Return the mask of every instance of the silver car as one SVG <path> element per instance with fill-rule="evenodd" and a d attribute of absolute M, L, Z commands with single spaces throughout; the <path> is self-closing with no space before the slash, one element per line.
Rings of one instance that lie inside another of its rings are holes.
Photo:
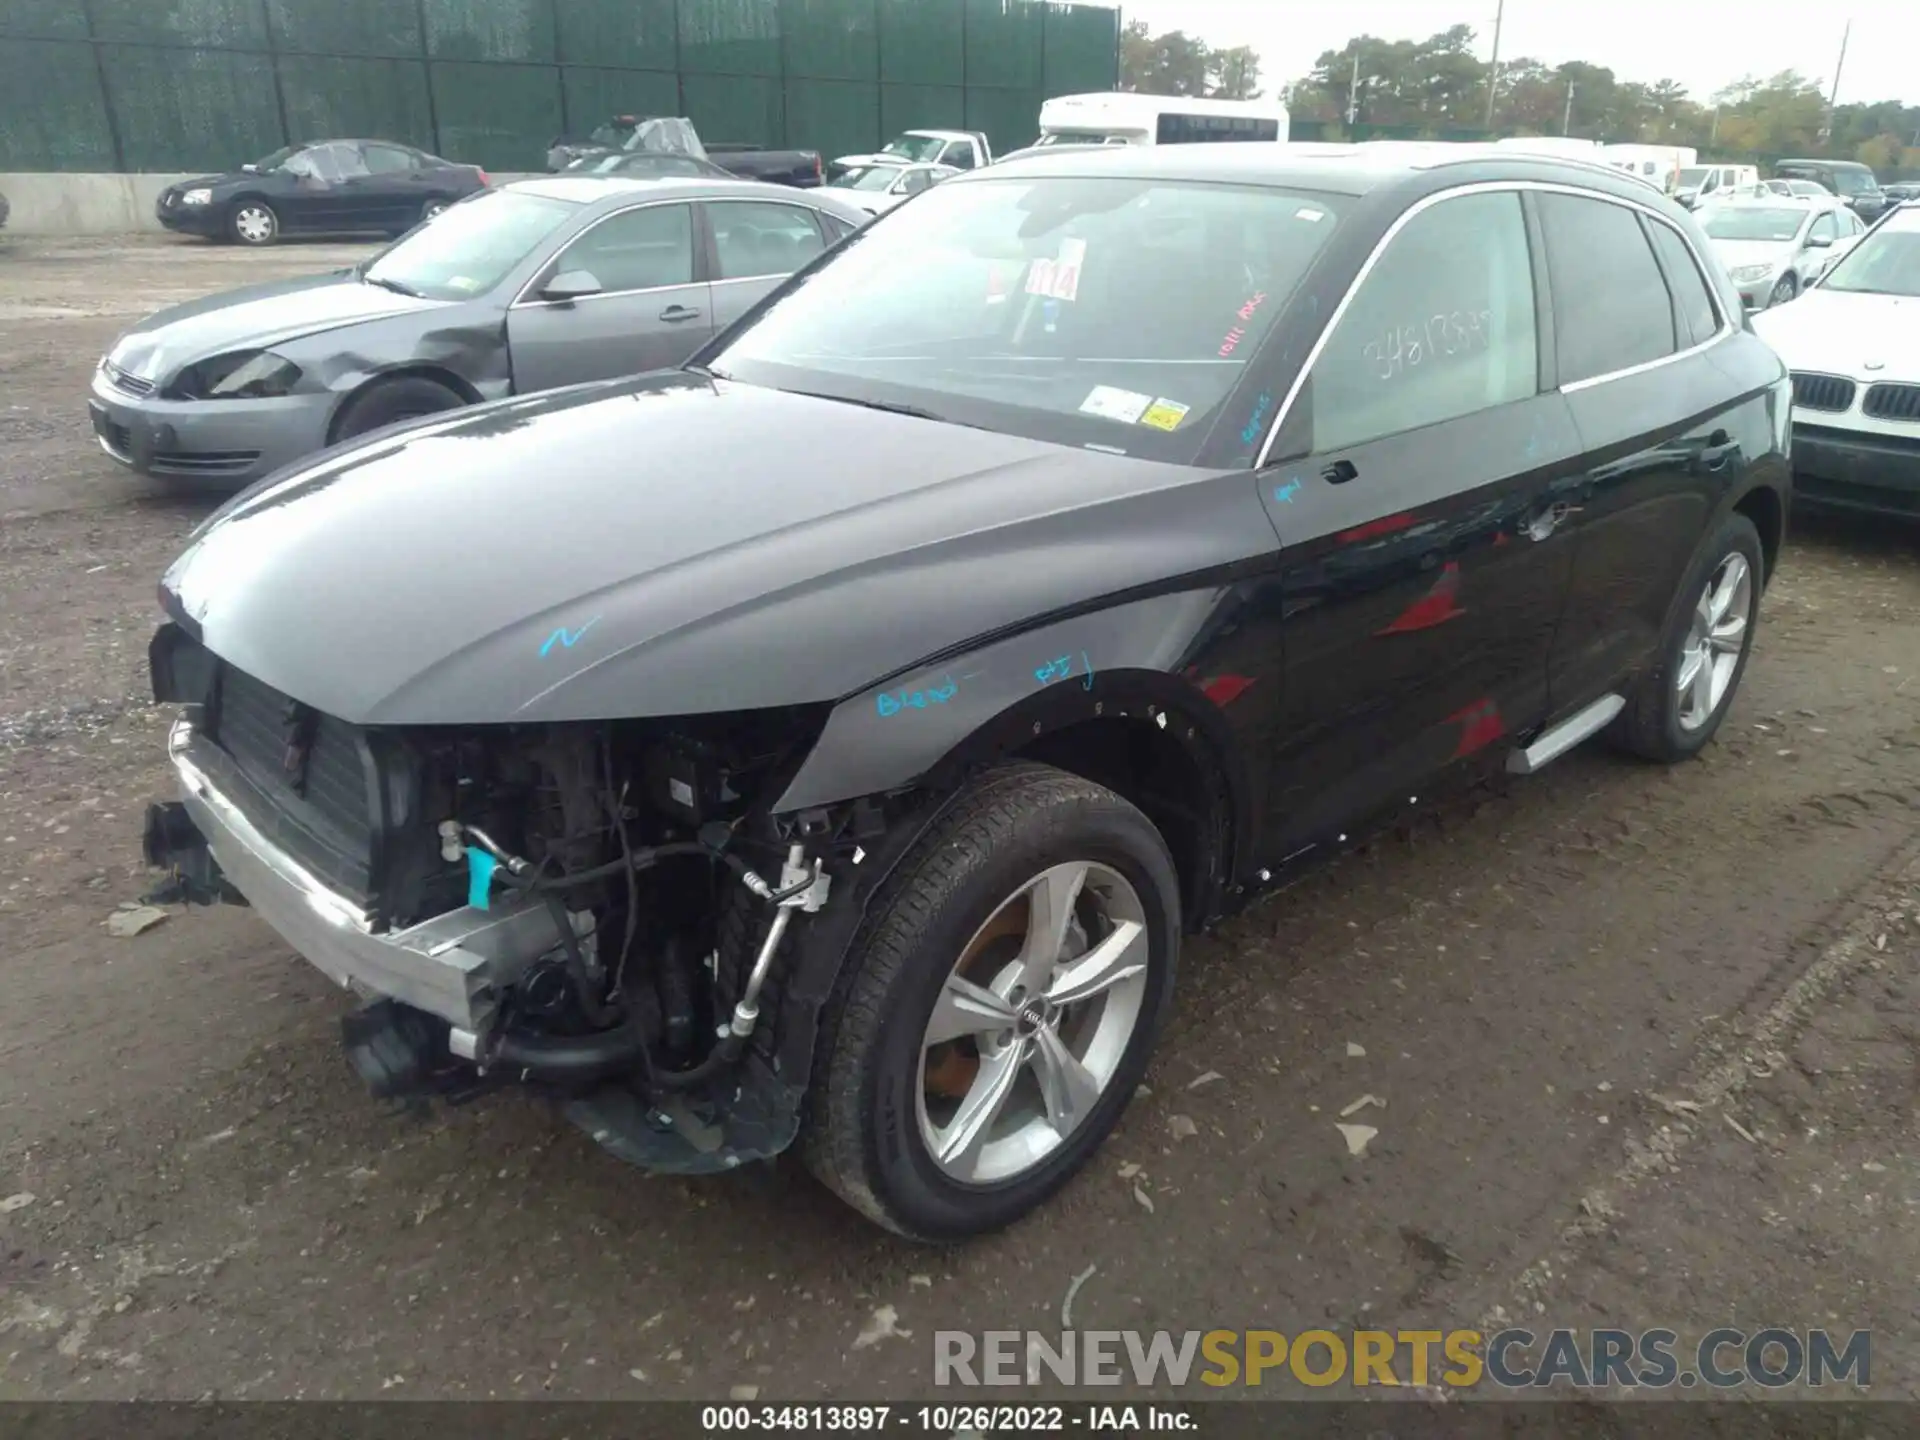
<path fill-rule="evenodd" d="M 1814 282 L 1855 243 L 1866 228 L 1853 211 L 1837 198 L 1769 196 L 1763 199 L 1733 199 L 1700 211 L 1697 216 L 1715 255 L 1727 269 L 1750 312 L 1790 301 Z"/>
<path fill-rule="evenodd" d="M 827 196 L 749 181 L 570 176 L 522 181 L 475 195 L 437 215 L 361 265 L 335 272 L 248 287 L 160 311 L 121 336 L 94 372 L 89 407 L 95 432 L 108 455 L 145 475 L 237 488 L 333 443 L 394 423 L 488 399 L 677 365 L 789 275 L 870 219 L 866 211 Z"/>

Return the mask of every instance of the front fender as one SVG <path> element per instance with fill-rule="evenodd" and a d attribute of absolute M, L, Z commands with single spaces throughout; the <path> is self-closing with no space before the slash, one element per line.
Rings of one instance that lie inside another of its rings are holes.
<path fill-rule="evenodd" d="M 1024 630 L 903 672 L 838 703 L 819 738 L 773 807 L 774 814 L 787 814 L 925 783 L 945 783 L 970 766 L 1014 752 L 1045 732 L 1095 719 L 1131 716 L 1166 730 L 1193 752 L 1204 773 L 1218 776 L 1231 797 L 1234 835 L 1244 835 L 1248 785 L 1239 746 L 1217 709 L 1182 673 L 1238 598 L 1232 586 L 1211 586 L 1131 602 Z"/>

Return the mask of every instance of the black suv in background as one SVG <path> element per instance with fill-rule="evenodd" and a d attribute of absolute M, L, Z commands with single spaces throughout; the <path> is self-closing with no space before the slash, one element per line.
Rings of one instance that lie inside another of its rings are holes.
<path fill-rule="evenodd" d="M 1873 222 L 1894 203 L 1881 189 L 1874 171 L 1863 163 L 1852 161 L 1813 159 L 1785 159 L 1773 166 L 1776 178 L 1810 180 L 1818 183 L 1848 204 L 1863 221 Z"/>

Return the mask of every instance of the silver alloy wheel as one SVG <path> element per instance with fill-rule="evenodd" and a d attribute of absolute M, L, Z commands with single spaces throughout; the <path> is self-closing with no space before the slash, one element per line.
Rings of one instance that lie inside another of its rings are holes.
<path fill-rule="evenodd" d="M 262 243 L 272 238 L 276 228 L 275 218 L 270 210 L 261 205 L 245 205 L 237 211 L 234 218 L 234 228 L 241 238 L 251 243 Z"/>
<path fill-rule="evenodd" d="M 1675 679 L 1680 725 L 1685 732 L 1698 730 L 1712 719 L 1727 696 L 1741 656 L 1753 606 L 1754 591 L 1752 571 L 1745 557 L 1737 552 L 1726 556 L 1710 577 L 1695 608 Z"/>
<path fill-rule="evenodd" d="M 1796 298 L 1798 291 L 1797 281 L 1793 275 L 1790 273 L 1782 276 L 1773 289 L 1769 299 L 1769 305 L 1789 303 Z"/>
<path fill-rule="evenodd" d="M 970 940 L 937 999 L 922 1040 L 917 1109 L 921 1139 L 930 1157 L 948 1177 L 967 1184 L 996 1184 L 1013 1179 L 1037 1166 L 1085 1122 L 1111 1084 L 1137 1028 L 1146 992 L 1149 942 L 1145 910 L 1133 885 L 1107 865 L 1079 861 L 1050 867 L 1001 903 Z"/>

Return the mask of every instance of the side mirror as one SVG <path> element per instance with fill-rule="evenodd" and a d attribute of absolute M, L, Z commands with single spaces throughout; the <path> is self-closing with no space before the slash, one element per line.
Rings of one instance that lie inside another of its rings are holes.
<path fill-rule="evenodd" d="M 1808 237 L 1807 244 L 1808 248 L 1819 249 L 1829 248 L 1834 244 L 1831 237 L 1814 235 Z"/>
<path fill-rule="evenodd" d="M 549 301 L 569 302 L 600 293 L 604 287 L 591 272 L 584 270 L 569 270 L 555 275 L 540 291 L 542 298 Z"/>
<path fill-rule="evenodd" d="M 241 170 L 245 173 L 253 174 L 259 173 L 257 164 L 250 162 L 242 164 Z"/>

